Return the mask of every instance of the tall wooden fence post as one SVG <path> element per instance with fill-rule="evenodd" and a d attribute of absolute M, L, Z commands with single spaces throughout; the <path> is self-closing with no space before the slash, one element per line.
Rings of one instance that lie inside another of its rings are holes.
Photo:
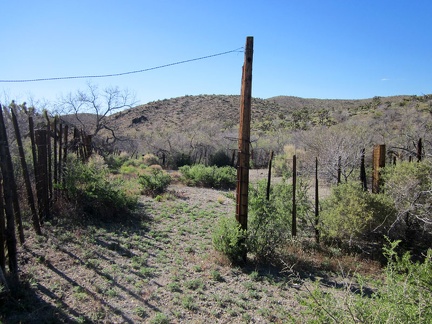
<path fill-rule="evenodd" d="M 23 177 L 26 189 L 27 197 L 27 201 L 31 211 L 32 215 L 32 220 L 34 229 L 37 235 L 42 235 L 41 231 L 38 215 L 36 210 L 35 201 L 32 189 L 31 183 L 24 151 L 21 136 L 16 114 L 14 107 L 12 107 L 11 112 L 12 122 L 14 127 L 15 133 L 21 165 Z"/>
<path fill-rule="evenodd" d="M 67 161 L 68 147 L 68 125 L 65 125 L 64 128 L 64 133 L 63 152 L 63 164 L 61 172 L 62 172 L 63 185 L 65 185 L 65 181 L 66 181 L 64 173 Z"/>
<path fill-rule="evenodd" d="M 363 190 L 366 191 L 368 190 L 367 185 L 367 181 L 365 163 L 365 149 L 363 148 L 361 152 L 361 156 L 360 175 L 360 182 L 361 180 Z"/>
<path fill-rule="evenodd" d="M 270 195 L 271 179 L 271 175 L 272 161 L 274 152 L 272 151 L 271 150 L 268 166 L 268 173 L 267 190 L 267 195 L 266 197 L 268 201 L 270 199 Z"/>
<path fill-rule="evenodd" d="M 50 218 L 49 209 L 49 199 L 48 176 L 47 153 L 47 133 L 46 129 L 40 129 L 35 131 L 35 140 L 37 148 L 37 173 L 36 184 L 39 206 L 39 217 L 41 221 L 45 220 Z"/>
<path fill-rule="evenodd" d="M 422 160 L 422 156 L 423 148 L 422 140 L 421 137 L 418 141 L 417 146 L 417 152 L 416 156 L 417 158 L 417 162 L 420 162 Z"/>
<path fill-rule="evenodd" d="M 12 201 L 15 220 L 18 230 L 20 242 L 22 245 L 25 241 L 24 232 L 22 221 L 20 203 L 19 205 L 18 190 L 17 185 L 15 180 L 13 164 L 10 152 L 9 144 L 6 149 L 7 154 L 6 157 L 6 163 L 8 164 L 8 168 L 13 174 L 10 175 L 10 182 L 12 194 L 11 197 Z M 2 114 L 2 120 L 4 131 L 4 138 L 7 139 L 7 135 L 5 123 Z M 9 113 L 6 109 L 4 113 Z"/>
<path fill-rule="evenodd" d="M 385 152 L 386 150 L 385 145 L 375 145 L 373 149 L 373 164 L 372 185 L 372 193 L 379 193 L 380 191 L 381 182 L 380 175 L 380 169 L 384 167 L 385 167 Z"/>
<path fill-rule="evenodd" d="M 59 184 L 62 183 L 63 175 L 63 171 L 62 173 L 63 167 L 63 160 L 62 156 L 63 144 L 63 125 L 60 120 L 59 128 L 58 143 L 58 170 L 57 168 L 58 176 L 58 182 Z"/>
<path fill-rule="evenodd" d="M 17 251 L 16 244 L 15 224 L 14 215 L 14 208 L 12 203 L 13 197 L 13 191 L 12 186 L 14 172 L 10 168 L 8 161 L 10 155 L 8 142 L 6 129 L 3 117 L 2 107 L 0 104 L 0 165 L 3 181 L 3 186 L 4 208 L 6 216 L 6 222 L 5 235 L 8 254 L 8 261 L 9 269 L 13 286 L 17 285 L 19 280 L 18 273 Z"/>
<path fill-rule="evenodd" d="M 0 174 L 0 267 L 3 271 L 4 274 L 6 271 L 6 255 L 5 251 L 6 233 L 6 228 L 5 209 L 3 195 L 3 183 L 1 173 Z"/>
<path fill-rule="evenodd" d="M 318 157 L 316 157 L 315 164 L 315 237 L 316 243 L 320 244 L 319 243 L 320 241 L 319 228 L 319 189 L 318 170 Z"/>
<path fill-rule="evenodd" d="M 47 124 L 47 129 L 46 127 L 47 133 L 47 168 L 48 168 L 47 172 L 48 178 L 47 180 L 48 184 L 49 202 L 51 203 L 52 201 L 53 193 L 52 164 L 52 160 L 51 133 L 51 126 L 49 117 L 47 111 L 44 112 Z"/>
<path fill-rule="evenodd" d="M 236 219 L 240 224 L 242 229 L 247 230 L 248 195 L 249 179 L 250 153 L 249 155 L 250 137 L 251 107 L 252 93 L 252 72 L 253 50 L 253 37 L 247 37 L 242 77 L 242 82 L 240 108 L 239 143 L 238 141 L 239 157 L 237 175 L 237 183 L 236 198 L 237 202 L 236 211 Z"/>
<path fill-rule="evenodd" d="M 292 237 L 298 236 L 297 235 L 297 220 L 296 197 L 296 193 L 297 173 L 297 162 L 296 155 L 294 155 L 293 158 L 293 182 L 292 207 Z"/>
<path fill-rule="evenodd" d="M 53 157 L 54 177 L 54 184 L 58 184 L 58 162 L 57 147 L 58 143 L 57 128 L 58 119 L 56 115 L 54 119 L 53 134 Z"/>

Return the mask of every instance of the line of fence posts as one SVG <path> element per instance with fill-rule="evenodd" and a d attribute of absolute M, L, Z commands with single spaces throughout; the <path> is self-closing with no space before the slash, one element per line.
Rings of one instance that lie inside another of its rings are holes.
<path fill-rule="evenodd" d="M 16 107 L 13 103 L 10 108 L 10 116 L 18 149 L 20 164 L 26 192 L 27 203 L 31 213 L 32 223 L 36 234 L 42 234 L 41 225 L 44 221 L 51 218 L 50 211 L 54 200 L 58 195 L 57 186 L 65 181 L 64 171 L 68 153 L 68 125 L 60 122 L 58 117 L 51 119 L 45 111 L 44 116 L 46 127 L 35 129 L 32 114 L 24 107 L 24 111 L 27 115 L 29 128 L 36 193 L 36 200 L 32 187 L 28 165 L 25 155 L 17 117 Z M 18 282 L 17 244 L 16 231 L 18 234 L 21 245 L 25 241 L 18 195 L 9 145 L 4 116 L 9 114 L 9 110 L 5 109 L 0 105 L 0 167 L 1 171 L 0 178 L 1 182 L 0 189 L 0 276 L 6 275 L 6 264 L 8 264 L 9 276 L 13 288 Z M 92 153 L 92 137 L 74 128 L 74 143 L 77 156 L 84 161 L 88 159 Z"/>
<path fill-rule="evenodd" d="M 14 172 L 10 167 L 12 163 L 7 163 L 10 158 L 10 154 L 6 129 L 3 116 L 3 110 L 0 104 L 0 164 L 3 183 L 3 188 L 4 210 L 5 217 L 2 218 L 1 222 L 5 223 L 3 235 L 4 241 L 1 242 L 1 249 L 4 249 L 4 242 L 6 242 L 8 257 L 8 263 L 11 281 L 13 285 L 18 284 L 18 270 L 17 253 L 15 227 L 15 218 L 17 215 L 14 211 L 14 206 L 12 202 L 14 194 L 13 192 Z M 5 269 L 6 259 L 3 259 L 1 264 L 2 270 Z"/>

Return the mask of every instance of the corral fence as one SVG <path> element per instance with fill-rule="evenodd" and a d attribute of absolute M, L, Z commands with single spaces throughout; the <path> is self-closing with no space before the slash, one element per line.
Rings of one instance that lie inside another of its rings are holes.
<path fill-rule="evenodd" d="M 46 112 L 41 116 L 23 108 L 12 105 L 8 107 L 0 107 L 0 167 L 1 171 L 0 200 L 0 280 L 7 288 L 4 274 L 8 275 L 11 283 L 18 283 L 17 242 L 23 244 L 25 240 L 22 217 L 22 209 L 25 203 L 31 215 L 31 220 L 35 233 L 41 234 L 41 224 L 52 219 L 51 209 L 56 199 L 63 195 L 67 159 L 69 154 L 73 154 L 83 161 L 87 161 L 95 149 L 92 144 L 92 136 L 56 117 L 49 117 Z M 386 158 L 390 156 L 391 163 L 396 163 L 395 154 L 391 150 L 386 152 L 385 145 L 376 145 L 373 150 L 372 167 L 372 178 L 370 182 L 366 177 L 365 154 L 363 149 L 360 164 L 360 180 L 363 186 L 364 190 L 368 190 L 368 183 L 372 184 L 371 191 L 378 194 L 381 186 L 380 169 L 385 166 Z M 297 236 L 296 193 L 298 159 L 294 154 L 293 159 L 293 183 L 292 236 Z M 316 157 L 315 166 L 315 223 L 319 222 L 319 210 L 318 161 Z M 410 157 L 409 161 L 421 161 L 423 154 L 422 140 L 419 139 L 416 153 Z M 270 194 L 270 187 L 273 152 L 270 152 L 267 159 L 269 163 L 268 187 L 267 198 Z M 251 159 L 260 154 L 260 160 L 264 160 L 265 152 L 257 149 L 251 155 Z M 26 146 L 29 137 L 31 146 L 31 154 L 26 154 Z M 319 241 L 318 227 L 315 225 L 315 238 Z M 338 168 L 338 183 L 341 182 L 341 168 Z M 21 196 L 24 191 L 24 200 Z M 35 127 L 35 118 L 37 122 Z M 235 156 L 233 152 L 233 161 Z"/>
<path fill-rule="evenodd" d="M 368 184 L 371 184 L 370 189 L 372 193 L 379 193 L 383 185 L 383 181 L 381 175 L 381 171 L 386 165 L 386 159 L 392 164 L 397 164 L 397 156 L 394 149 L 386 151 L 386 145 L 382 144 L 373 146 L 372 155 L 372 175 L 369 182 L 367 176 L 365 160 L 365 149 L 361 149 L 361 155 L 359 163 L 359 175 L 358 179 L 360 182 L 364 191 L 369 191 Z M 296 197 L 298 170 L 297 172 L 298 160 L 297 155 L 293 155 L 292 160 L 292 181 L 293 191 L 291 217 L 292 222 L 291 237 L 297 236 L 297 212 Z M 315 159 L 314 186 L 314 214 L 315 218 L 314 225 L 314 234 L 316 242 L 319 243 L 320 234 L 318 229 L 320 208 L 319 203 L 320 192 L 319 179 L 319 169 L 318 156 Z M 408 156 L 408 161 L 411 162 L 415 161 L 420 162 L 424 156 L 422 139 L 420 138 L 417 143 L 416 151 Z M 267 184 L 267 190 L 266 195 L 268 201 L 270 198 L 271 178 L 273 154 L 272 150 L 269 156 Z M 338 157 L 337 180 L 338 185 L 342 182 L 341 177 L 342 170 L 341 163 L 341 157 Z"/>
<path fill-rule="evenodd" d="M 51 209 L 54 202 L 62 193 L 61 189 L 65 180 L 66 161 L 69 153 L 76 154 L 79 159 L 86 161 L 93 153 L 92 136 L 63 122 L 57 117 L 49 117 L 46 111 L 42 116 L 36 115 L 31 111 L 13 104 L 9 108 L 0 106 L 0 166 L 1 170 L 0 205 L 0 282 L 7 287 L 4 274 L 8 274 L 13 285 L 18 282 L 17 236 L 21 245 L 25 242 L 22 217 L 22 210 L 24 202 L 30 211 L 33 228 L 37 234 L 41 235 L 41 225 L 52 218 Z M 30 137 L 31 149 L 31 156 L 26 155 L 23 139 Z M 21 191 L 25 191 L 25 198 L 20 197 Z M 26 131 L 26 136 L 22 136 L 22 128 Z M 27 122 L 23 123 L 23 117 L 27 116 Z M 12 163 L 18 157 L 19 163 Z M 35 128 L 35 118 L 39 119 Z M 18 188 L 18 178 L 21 182 Z"/>

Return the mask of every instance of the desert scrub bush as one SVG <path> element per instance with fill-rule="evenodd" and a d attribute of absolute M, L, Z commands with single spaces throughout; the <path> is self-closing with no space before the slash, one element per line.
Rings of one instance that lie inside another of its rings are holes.
<path fill-rule="evenodd" d="M 232 217 L 221 217 L 215 228 L 213 232 L 212 238 L 213 246 L 217 251 L 221 252 L 230 259 L 233 263 L 241 262 L 243 258 L 246 247 L 246 231 L 241 229 L 241 225 L 237 221 L 234 216 Z"/>
<path fill-rule="evenodd" d="M 120 179 L 113 179 L 110 174 L 108 167 L 104 162 L 102 158 L 97 156 L 92 157 L 86 164 L 70 155 L 67 165 L 65 175 L 64 188 L 67 193 L 68 197 L 75 205 L 85 215 L 102 219 L 109 219 L 131 210 L 135 208 L 137 203 L 137 196 L 128 193 L 124 186 L 124 182 Z"/>
<path fill-rule="evenodd" d="M 169 167 L 175 170 L 178 169 L 183 166 L 188 165 L 192 165 L 192 159 L 190 155 L 189 154 L 181 153 L 174 153 L 168 157 L 167 163 L 168 167 Z"/>
<path fill-rule="evenodd" d="M 120 168 L 129 158 L 129 156 L 125 153 L 121 153 L 120 155 L 110 154 L 104 157 L 105 164 L 107 165 L 111 172 L 118 172 Z"/>
<path fill-rule="evenodd" d="M 384 271 L 384 280 L 375 282 L 376 287 L 372 293 L 366 294 L 365 280 L 359 276 L 357 280 L 361 286 L 356 290 L 351 282 L 345 285 L 345 290 L 341 296 L 340 292 L 336 295 L 324 291 L 317 285 L 301 302 L 306 308 L 305 314 L 308 321 L 323 323 L 331 322 L 342 323 L 429 323 L 432 317 L 432 282 L 431 278 L 432 268 L 432 250 L 429 249 L 424 261 L 415 263 L 411 261 L 409 252 L 399 257 L 395 250 L 400 241 L 395 241 L 388 244 L 384 249 L 384 255 L 387 259 L 387 265 Z"/>
<path fill-rule="evenodd" d="M 283 153 L 275 156 L 273 166 L 275 176 L 279 176 L 292 177 L 292 159 L 295 154 L 299 160 L 305 160 L 305 151 L 295 147 L 294 145 L 285 145 L 283 149 Z"/>
<path fill-rule="evenodd" d="M 395 211 L 393 202 L 385 194 L 374 194 L 364 191 L 359 181 L 352 181 L 333 187 L 330 196 L 323 200 L 322 205 L 322 211 L 320 214 L 320 227 L 321 235 L 326 239 L 348 240 L 350 244 L 354 238 L 358 238 L 365 234 L 370 234 L 374 232 L 383 232 L 388 224 L 394 219 Z"/>
<path fill-rule="evenodd" d="M 396 165 L 387 167 L 382 171 L 383 185 L 383 191 L 394 203 L 397 213 L 391 226 L 391 235 L 395 238 L 403 238 L 412 241 L 419 237 L 423 233 L 432 233 L 432 199 L 432 164 L 429 160 L 416 163 L 402 162 Z"/>
<path fill-rule="evenodd" d="M 247 239 L 248 251 L 253 252 L 258 259 L 264 259 L 273 258 L 277 249 L 285 245 L 291 237 L 292 211 L 292 199 L 293 187 L 283 179 L 282 183 L 273 184 L 271 187 L 269 200 L 267 200 L 267 182 L 264 180 L 259 181 L 254 187 L 250 187 L 249 192 L 249 212 L 248 235 Z M 299 178 L 296 194 L 297 216 L 297 227 L 300 232 L 308 226 L 308 217 L 311 205 L 307 195 L 307 185 Z"/>
<path fill-rule="evenodd" d="M 148 165 L 146 166 L 154 165 L 158 165 L 159 163 L 159 159 L 156 155 L 148 153 L 149 154 L 145 154 L 142 159 L 144 164 Z"/>
<path fill-rule="evenodd" d="M 182 181 L 186 184 L 192 186 L 198 186 L 211 188 L 224 189 L 231 189 L 235 188 L 236 182 L 236 172 L 235 168 L 226 166 L 224 167 L 209 166 L 207 167 L 201 164 L 196 164 L 198 165 L 180 167 L 180 171 L 182 174 Z"/>
<path fill-rule="evenodd" d="M 139 182 L 142 188 L 143 194 L 155 197 L 164 193 L 167 189 L 171 182 L 171 178 L 169 174 L 161 170 L 155 168 L 151 168 L 150 173 L 141 175 L 139 177 Z"/>
<path fill-rule="evenodd" d="M 216 167 L 230 166 L 231 164 L 231 159 L 228 155 L 224 150 L 219 150 L 214 153 L 214 154 L 210 156 L 209 163 L 210 166 L 218 166 Z"/>
<path fill-rule="evenodd" d="M 139 159 L 129 159 L 122 164 L 119 170 L 120 173 L 124 175 L 139 175 L 143 173 L 147 167 L 147 163 L 146 165 L 143 160 Z"/>

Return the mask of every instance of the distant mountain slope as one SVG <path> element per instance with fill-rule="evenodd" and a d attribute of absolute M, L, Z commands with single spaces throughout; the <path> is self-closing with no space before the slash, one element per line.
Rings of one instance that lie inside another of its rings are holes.
<path fill-rule="evenodd" d="M 178 131 L 186 130 L 190 127 L 199 124 L 212 124 L 223 130 L 237 127 L 239 118 L 240 97 L 232 95 L 199 95 L 197 96 L 187 96 L 150 102 L 115 114 L 109 117 L 112 121 L 116 123 L 124 133 L 138 133 L 143 129 L 174 129 Z M 293 114 L 301 112 L 308 115 L 310 119 L 319 112 L 324 113 L 335 123 L 345 122 L 349 119 L 360 119 L 356 115 L 376 115 L 378 110 L 384 112 L 390 108 L 398 110 L 401 106 L 406 110 L 421 105 L 427 107 L 429 103 L 423 103 L 414 97 L 410 96 L 379 97 L 359 100 L 310 99 L 288 96 L 279 96 L 266 99 L 252 98 L 252 123 L 256 125 L 265 121 L 288 120 L 293 118 Z"/>

